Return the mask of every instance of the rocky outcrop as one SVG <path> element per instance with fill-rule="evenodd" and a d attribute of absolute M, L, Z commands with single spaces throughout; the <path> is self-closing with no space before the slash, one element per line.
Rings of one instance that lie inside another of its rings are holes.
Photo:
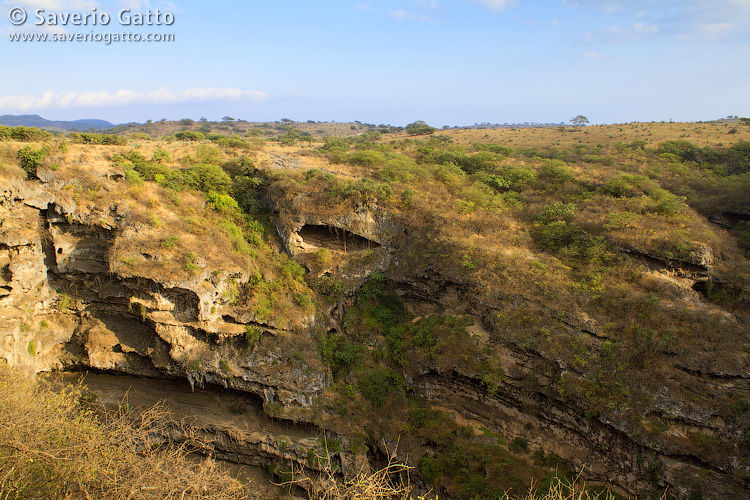
<path fill-rule="evenodd" d="M 394 288 L 415 315 L 458 314 L 476 317 L 475 339 L 483 356 L 492 356 L 504 377 L 489 389 L 478 372 L 434 364 L 406 377 L 407 390 L 509 439 L 524 438 L 534 451 L 553 452 L 574 465 L 589 480 L 614 485 L 625 493 L 669 486 L 684 498 L 696 484 L 713 498 L 737 498 L 748 492 L 744 479 L 750 471 L 742 427 L 726 422 L 702 395 L 728 390 L 750 393 L 750 375 L 741 351 L 748 339 L 736 338 L 736 355 L 716 358 L 714 350 L 728 351 L 729 339 L 701 339 L 706 349 L 687 352 L 678 345 L 665 347 L 663 380 L 642 382 L 642 393 L 650 392 L 637 411 L 618 402 L 595 408 L 585 400 L 588 372 L 541 343 L 519 343 L 498 325 L 497 314 L 533 304 L 535 313 L 556 318 L 559 338 L 570 337 L 581 352 L 600 354 L 614 339 L 604 326 L 578 311 L 551 311 L 520 294 L 504 295 L 501 290 L 487 290 L 464 275 L 447 273 L 432 263 L 416 271 L 405 266 L 405 228 L 385 210 L 370 202 L 340 213 L 298 210 L 288 214 L 274 199 L 269 199 L 284 248 L 318 277 L 327 273 L 345 279 L 347 292 L 353 292 L 373 270 L 391 271 Z M 0 355 L 10 364 L 31 372 L 92 369 L 166 380 L 188 380 L 193 390 L 208 387 L 255 395 L 268 413 L 285 420 L 324 422 L 319 405 L 331 380 L 310 329 L 316 318 L 300 318 L 303 328 L 288 329 L 237 304 L 237 295 L 252 277 L 242 269 L 210 269 L 210 262 L 201 262 L 200 270 L 188 278 L 139 273 L 137 269 L 126 273 L 112 260 L 118 242 L 137 236 L 141 227 L 130 220 L 126 204 L 90 207 L 77 204 L 54 179 L 41 171 L 42 182 L 13 181 L 0 199 L 0 324 L 3 334 Z M 310 435 L 282 440 L 283 433 L 204 422 L 197 426 L 199 439 L 213 454 L 241 463 L 263 464 L 284 459 L 307 467 L 316 440 Z M 654 277 L 662 286 L 675 288 L 676 303 L 692 303 L 720 327 L 737 323 L 731 315 L 710 310 L 689 285 L 710 275 L 713 258 L 709 249 L 689 260 L 659 259 L 633 247 L 622 251 L 647 263 L 647 272 L 671 271 Z M 351 455 L 338 456 L 345 471 L 353 467 Z M 175 427 L 168 436 L 174 440 L 186 439 Z M 337 328 L 330 316 L 324 328 Z"/>
<path fill-rule="evenodd" d="M 233 305 L 238 289 L 250 277 L 243 272 L 206 272 L 189 280 L 177 280 L 170 275 L 159 279 L 124 275 L 115 271 L 110 255 L 117 239 L 133 237 L 139 227 L 128 223 L 119 206 L 88 208 L 77 205 L 53 187 L 35 182 L 15 181 L 3 193 L 0 202 L 3 223 L 0 229 L 0 308 L 0 325 L 5 333 L 2 355 L 10 364 L 34 372 L 83 367 L 149 376 L 185 377 L 198 384 L 212 382 L 261 395 L 267 402 L 306 408 L 325 387 L 326 370 L 316 357 L 297 355 L 297 362 L 287 362 L 297 352 L 316 352 L 311 336 L 281 330 L 271 320 L 256 321 L 254 316 Z"/>

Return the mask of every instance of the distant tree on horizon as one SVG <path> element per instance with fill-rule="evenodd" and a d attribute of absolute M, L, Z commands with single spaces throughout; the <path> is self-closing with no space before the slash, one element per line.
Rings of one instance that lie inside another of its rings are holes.
<path fill-rule="evenodd" d="M 420 120 L 414 122 L 407 125 L 404 130 L 408 133 L 414 135 L 427 135 L 433 133 L 436 129 L 426 124 L 426 122 Z"/>
<path fill-rule="evenodd" d="M 589 122 L 588 118 L 582 115 L 579 115 L 570 120 L 571 123 L 577 127 L 583 126 L 585 124 L 589 123 Z"/>

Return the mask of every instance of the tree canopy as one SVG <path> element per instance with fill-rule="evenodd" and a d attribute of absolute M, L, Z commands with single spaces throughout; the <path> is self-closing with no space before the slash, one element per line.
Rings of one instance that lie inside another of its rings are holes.
<path fill-rule="evenodd" d="M 588 123 L 590 123 L 589 122 L 588 118 L 582 115 L 579 115 L 570 120 L 571 123 L 577 127 L 579 127 Z"/>
<path fill-rule="evenodd" d="M 412 123 L 406 126 L 404 130 L 408 133 L 412 135 L 427 135 L 432 133 L 437 129 L 428 125 L 423 121 L 419 120 Z"/>

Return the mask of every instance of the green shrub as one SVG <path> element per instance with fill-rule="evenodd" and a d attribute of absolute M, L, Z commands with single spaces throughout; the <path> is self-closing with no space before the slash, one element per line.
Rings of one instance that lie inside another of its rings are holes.
<path fill-rule="evenodd" d="M 421 475 L 423 480 L 428 483 L 432 483 L 439 476 L 440 472 L 439 463 L 434 456 L 430 455 L 425 455 L 419 460 L 417 468 Z"/>
<path fill-rule="evenodd" d="M 543 161 L 540 167 L 540 171 L 543 176 L 554 183 L 562 183 L 575 180 L 575 176 L 565 162 L 558 159 L 548 159 Z"/>
<path fill-rule="evenodd" d="M 179 237 L 174 236 L 171 236 L 164 238 L 161 242 L 160 246 L 164 248 L 171 249 L 175 247 L 176 246 L 180 245 L 180 241 Z"/>
<path fill-rule="evenodd" d="M 207 193 L 212 191 L 219 194 L 227 194 L 232 187 L 232 179 L 222 168 L 214 164 L 198 164 L 188 168 L 185 174 L 188 184 L 194 188 Z"/>
<path fill-rule="evenodd" d="M 10 129 L 10 139 L 21 142 L 36 142 L 48 140 L 52 137 L 52 134 L 34 127 L 17 126 Z"/>
<path fill-rule="evenodd" d="M 489 151 L 481 151 L 472 155 L 464 155 L 460 160 L 458 164 L 460 168 L 468 173 L 475 173 L 481 171 L 490 171 L 496 166 L 500 159 L 496 154 Z"/>
<path fill-rule="evenodd" d="M 518 437 L 511 442 L 509 446 L 509 450 L 514 453 L 523 453 L 525 454 L 529 452 L 528 444 L 526 440 L 522 438 Z"/>
<path fill-rule="evenodd" d="M 536 172 L 529 168 L 518 165 L 513 165 L 500 168 L 498 172 L 509 184 L 508 189 L 519 192 L 529 188 L 536 181 L 538 176 Z"/>
<path fill-rule="evenodd" d="M 124 173 L 125 174 L 126 182 L 131 185 L 138 186 L 143 185 L 144 181 L 143 177 L 136 171 L 132 169 L 126 169 Z"/>
<path fill-rule="evenodd" d="M 372 150 L 367 150 L 363 151 L 360 151 L 349 154 L 348 159 L 348 163 L 364 167 L 375 167 L 383 164 L 385 160 L 385 156 L 381 152 Z"/>
<path fill-rule="evenodd" d="M 555 202 L 555 203 L 545 206 L 542 212 L 535 217 L 535 220 L 546 224 L 560 221 L 571 222 L 575 216 L 575 212 L 576 208 L 574 204 L 568 203 Z"/>
<path fill-rule="evenodd" d="M 37 169 L 42 163 L 44 159 L 49 153 L 49 148 L 46 146 L 36 149 L 27 145 L 20 149 L 17 153 L 20 165 L 26 173 L 28 179 L 37 179 Z"/>
<path fill-rule="evenodd" d="M 683 196 L 678 196 L 673 194 L 668 191 L 661 189 L 656 189 L 650 194 L 655 201 L 655 205 L 654 208 L 655 212 L 665 215 L 676 215 L 684 211 L 688 208 L 685 202 L 687 198 Z"/>
<path fill-rule="evenodd" d="M 252 159 L 247 156 L 241 156 L 241 157 L 227 161 L 220 166 L 234 179 L 238 176 L 252 176 L 256 174 L 257 170 Z"/>
<path fill-rule="evenodd" d="M 205 135 L 203 133 L 195 131 L 181 131 L 174 134 L 177 139 L 181 141 L 200 141 L 205 139 Z"/>
<path fill-rule="evenodd" d="M 546 249 L 554 252 L 574 243 L 581 234 L 580 229 L 574 224 L 569 223 L 563 220 L 549 222 L 535 225 L 532 231 L 532 235 L 537 244 Z"/>
<path fill-rule="evenodd" d="M 412 159 L 405 155 L 393 153 L 395 154 L 389 154 L 384 163 L 383 168 L 379 171 L 379 175 L 382 180 L 389 182 L 397 181 L 404 182 L 411 182 L 415 180 L 423 174 Z"/>
<path fill-rule="evenodd" d="M 332 137 L 328 136 L 323 138 L 324 145 L 319 148 L 319 151 L 324 152 L 332 152 L 336 151 L 341 152 L 345 152 L 349 151 L 350 147 L 349 143 L 345 138 Z"/>
<path fill-rule="evenodd" d="M 499 144 L 494 144 L 474 143 L 473 146 L 477 151 L 488 151 L 506 157 L 513 155 L 513 149 L 509 147 Z"/>
<path fill-rule="evenodd" d="M 320 345 L 322 358 L 331 368 L 334 379 L 338 378 L 339 374 L 347 372 L 358 364 L 360 358 L 362 346 L 361 345 L 350 341 L 338 333 L 330 333 L 320 341 Z"/>
<path fill-rule="evenodd" d="M 390 368 L 376 368 L 361 376 L 358 383 L 358 387 L 361 394 L 377 408 L 382 407 L 387 398 L 397 392 L 402 387 L 402 381 L 400 376 Z"/>
<path fill-rule="evenodd" d="M 58 299 L 56 307 L 59 311 L 67 311 L 71 305 L 71 299 L 68 294 L 64 293 L 58 293 Z"/>
<path fill-rule="evenodd" d="M 245 338 L 246 346 L 250 348 L 254 347 L 256 343 L 260 340 L 263 330 L 259 327 L 255 325 L 245 325 Z"/>

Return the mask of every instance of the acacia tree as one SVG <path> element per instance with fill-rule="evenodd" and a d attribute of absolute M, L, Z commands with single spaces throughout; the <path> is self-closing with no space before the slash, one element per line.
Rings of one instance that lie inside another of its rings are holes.
<path fill-rule="evenodd" d="M 579 127 L 585 124 L 589 123 L 589 122 L 588 118 L 582 115 L 579 115 L 570 120 L 571 123 L 577 127 Z"/>
<path fill-rule="evenodd" d="M 427 135 L 433 133 L 436 129 L 426 124 L 425 122 L 420 120 L 407 125 L 404 130 L 408 133 L 412 135 Z"/>

